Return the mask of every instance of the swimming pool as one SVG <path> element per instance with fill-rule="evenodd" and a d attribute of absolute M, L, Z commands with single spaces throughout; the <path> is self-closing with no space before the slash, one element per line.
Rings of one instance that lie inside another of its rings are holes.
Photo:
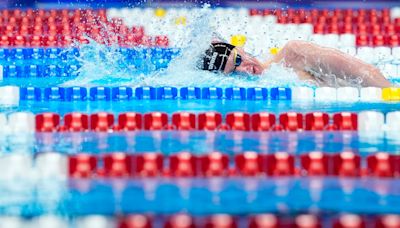
<path fill-rule="evenodd" d="M 400 77 L 399 52 L 400 8 L 348 9 L 291 8 L 277 9 L 257 3 L 255 8 L 208 7 L 196 8 L 155 8 L 147 7 L 71 10 L 1 10 L 0 64 L 2 71 L 0 79 L 0 190 L 0 227 L 21 227 L 26 224 L 36 227 L 284 227 L 366 227 L 387 227 L 400 225 L 399 214 L 398 178 L 400 174 L 399 139 L 400 114 L 399 110 L 400 88 L 314 87 L 294 79 L 293 72 L 278 66 L 259 78 L 242 75 L 228 76 L 197 71 L 187 59 L 209 34 L 211 24 L 224 39 L 240 43 L 245 40 L 245 48 L 258 57 L 270 56 L 269 49 L 280 47 L 289 39 L 302 39 L 337 48 L 378 66 L 394 84 Z M 216 19 L 223 21 L 224 27 Z"/>

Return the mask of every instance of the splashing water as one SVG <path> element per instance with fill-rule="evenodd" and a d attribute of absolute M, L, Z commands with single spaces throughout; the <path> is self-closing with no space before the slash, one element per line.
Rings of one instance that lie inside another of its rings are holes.
<path fill-rule="evenodd" d="M 140 51 L 144 60 L 139 66 L 128 61 L 124 55 L 120 51 L 119 45 L 113 45 L 109 46 L 97 43 L 93 40 L 89 40 L 89 44 L 79 44 L 80 54 L 76 59 L 81 67 L 78 71 L 79 76 L 72 80 L 63 83 L 63 86 L 103 86 L 105 85 L 110 86 L 123 85 L 135 87 L 142 86 L 173 86 L 177 87 L 190 86 L 196 86 L 201 87 L 208 86 L 229 87 L 233 86 L 240 87 L 266 87 L 279 86 L 302 85 L 311 85 L 304 81 L 300 81 L 293 70 L 286 68 L 279 64 L 273 64 L 269 70 L 258 76 L 237 74 L 227 75 L 221 73 L 217 74 L 201 70 L 196 67 L 197 60 L 207 48 L 212 40 L 215 39 L 215 33 L 216 29 L 211 27 L 209 21 L 211 13 L 209 5 L 205 5 L 198 14 L 194 16 L 191 23 L 184 28 L 181 51 L 180 55 L 173 59 L 166 69 L 155 70 L 155 67 L 148 56 L 145 50 Z"/>

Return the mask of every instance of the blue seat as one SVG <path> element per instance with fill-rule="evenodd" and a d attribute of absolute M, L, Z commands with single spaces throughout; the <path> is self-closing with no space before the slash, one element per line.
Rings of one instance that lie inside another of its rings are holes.
<path fill-rule="evenodd" d="M 247 99 L 250 100 L 266 100 L 268 97 L 268 89 L 266 88 L 262 88 L 256 87 L 258 88 L 248 88 L 247 91 Z"/>
<path fill-rule="evenodd" d="M 58 66 L 54 65 L 47 65 L 43 74 L 41 75 L 44 77 L 59 77 L 60 75 L 60 70 Z"/>
<path fill-rule="evenodd" d="M 0 60 L 7 60 L 9 55 L 9 51 L 8 49 L 0 48 Z"/>
<path fill-rule="evenodd" d="M 47 50 L 46 48 L 45 55 L 47 59 L 58 59 L 59 53 L 60 53 L 60 49 L 56 48 L 48 48 Z"/>
<path fill-rule="evenodd" d="M 235 87 L 231 88 L 226 88 L 225 91 L 225 95 L 226 99 L 233 100 L 245 100 L 246 98 L 246 89 L 244 88 Z"/>
<path fill-rule="evenodd" d="M 31 59 L 40 60 L 42 60 L 44 56 L 44 49 L 42 48 L 33 48 L 31 53 Z"/>
<path fill-rule="evenodd" d="M 270 89 L 272 90 L 270 91 L 271 95 L 271 99 L 274 100 L 291 100 L 291 89 L 289 88 L 275 87 Z"/>
<path fill-rule="evenodd" d="M 132 98 L 133 94 L 133 89 L 129 87 L 123 86 L 119 86 L 121 87 L 116 87 L 112 88 L 112 99 L 115 100 L 130 100 Z"/>
<path fill-rule="evenodd" d="M 40 101 L 41 99 L 41 89 L 37 87 L 21 87 L 20 90 L 20 98 L 21 100 L 36 101 Z"/>
<path fill-rule="evenodd" d="M 178 91 L 176 87 L 160 87 L 156 89 L 156 95 L 157 99 L 176 99 L 178 92 L 176 91 Z"/>
<path fill-rule="evenodd" d="M 70 87 L 65 89 L 65 100 L 70 101 L 81 101 L 86 100 L 87 96 L 87 89 L 83 87 Z"/>
<path fill-rule="evenodd" d="M 9 56 L 11 60 L 23 60 L 25 59 L 24 50 L 25 49 L 19 48 L 14 48 L 16 49 L 11 49 L 10 55 Z"/>
<path fill-rule="evenodd" d="M 65 94 L 65 90 L 64 88 L 56 87 L 49 87 L 44 89 L 44 100 L 49 101 L 60 101 L 64 100 Z"/>
<path fill-rule="evenodd" d="M 96 87 L 90 88 L 90 99 L 93 100 L 110 100 L 111 95 L 111 91 L 109 87 L 105 87 L 99 86 L 100 87 Z"/>
<path fill-rule="evenodd" d="M 216 87 L 205 87 L 203 88 L 202 89 L 202 98 L 205 99 L 222 99 L 223 93 L 223 92 L 222 88 Z"/>
<path fill-rule="evenodd" d="M 180 95 L 181 99 L 200 99 L 201 97 L 201 89 L 197 87 L 184 87 L 180 89 Z"/>
<path fill-rule="evenodd" d="M 9 66 L 5 66 L 4 69 L 5 74 L 4 77 L 14 78 L 17 77 L 22 77 L 24 73 L 23 67 L 22 66 L 10 65 Z"/>
<path fill-rule="evenodd" d="M 30 65 L 25 67 L 25 74 L 21 76 L 24 77 L 38 77 L 42 76 L 41 67 L 40 67 L 37 65 Z"/>
<path fill-rule="evenodd" d="M 135 91 L 135 95 L 137 99 L 156 99 L 156 92 L 155 88 L 151 87 L 137 87 Z"/>

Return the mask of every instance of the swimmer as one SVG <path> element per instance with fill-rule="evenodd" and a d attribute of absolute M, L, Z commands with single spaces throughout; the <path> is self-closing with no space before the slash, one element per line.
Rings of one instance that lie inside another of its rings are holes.
<path fill-rule="evenodd" d="M 320 46 L 309 42 L 301 41 L 289 41 L 276 55 L 264 63 L 247 53 L 241 48 L 222 42 L 216 42 L 211 44 L 202 59 L 200 69 L 228 74 L 235 72 L 256 75 L 260 75 L 273 64 L 282 64 L 287 67 L 292 68 L 299 78 L 317 86 L 349 86 L 353 85 L 381 87 L 391 87 L 391 84 L 376 67 L 335 49 Z"/>

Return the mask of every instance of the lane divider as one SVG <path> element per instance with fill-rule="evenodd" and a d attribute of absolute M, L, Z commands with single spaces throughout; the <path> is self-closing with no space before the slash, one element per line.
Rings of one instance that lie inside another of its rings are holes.
<path fill-rule="evenodd" d="M 159 112 L 152 112 L 143 114 L 135 112 L 128 112 L 117 115 L 106 112 L 101 112 L 89 114 L 76 112 L 65 114 L 63 117 L 55 113 L 41 113 L 36 115 L 26 112 L 18 112 L 9 114 L 7 119 L 5 114 L 0 114 L 0 121 L 4 123 L 4 128 L 0 129 L 0 132 L 7 132 L 7 130 L 14 132 L 86 132 L 90 131 L 99 132 L 152 130 L 205 131 L 332 131 L 336 130 L 343 131 L 356 131 L 358 128 L 358 123 L 359 119 L 356 113 L 342 112 L 331 115 L 321 112 L 316 112 L 303 114 L 294 112 L 283 113 L 277 116 L 274 114 L 266 112 L 257 113 L 235 112 L 227 113 L 225 116 L 218 112 L 209 112 L 199 113 L 181 112 L 173 113 L 170 117 L 167 113 Z M 399 114 L 390 115 L 390 121 L 395 123 L 400 121 Z M 364 124 L 365 129 L 370 130 L 372 129 Z"/>
<path fill-rule="evenodd" d="M 232 87 L 228 88 L 212 87 L 184 87 L 180 88 L 174 87 L 139 87 L 135 88 L 127 86 L 111 87 L 107 87 L 101 86 L 88 88 L 84 87 L 49 87 L 45 88 L 37 87 L 26 87 L 4 86 L 0 88 L 0 105 L 4 105 L 16 103 L 16 100 L 31 101 L 112 101 L 135 100 L 168 100 L 181 99 L 185 100 L 194 99 L 215 99 L 238 100 L 292 100 L 298 102 L 312 101 L 319 102 L 386 102 L 391 102 L 400 101 L 400 88 L 385 88 L 367 87 L 358 89 L 354 87 L 341 87 L 337 88 L 329 87 L 320 87 L 316 88 L 306 87 L 293 87 L 289 88 L 283 87 L 264 88 L 260 87 L 254 88 Z"/>
<path fill-rule="evenodd" d="M 211 111 L 202 113 L 180 112 L 176 112 L 169 116 L 167 113 L 161 112 L 140 113 L 136 112 L 127 112 L 116 115 L 106 112 L 99 112 L 90 114 L 75 112 L 65 114 L 63 117 L 56 113 L 42 113 L 35 115 L 28 112 L 17 112 L 9 114 L 0 113 L 0 121 L 3 125 L 0 131 L 5 133 L 32 132 L 94 132 L 131 131 L 146 130 L 150 131 L 154 130 L 203 131 L 357 131 L 363 135 L 379 135 L 396 138 L 400 135 L 400 111 L 390 112 L 386 114 L 386 121 L 384 113 L 373 111 L 364 111 L 359 113 L 343 112 L 331 114 L 320 112 L 303 113 L 291 112 L 282 113 L 278 115 L 266 112 L 253 113 L 241 112 L 232 112 L 225 115 L 218 112 Z"/>
<path fill-rule="evenodd" d="M 260 153 L 252 151 L 245 151 L 231 155 L 221 152 L 214 151 L 209 153 L 197 154 L 183 151 L 167 155 L 160 152 L 129 153 L 123 152 L 110 152 L 99 154 L 84 153 L 66 154 L 54 152 L 42 152 L 34 155 L 23 153 L 4 154 L 0 156 L 1 169 L 0 180 L 30 179 L 37 180 L 53 178 L 60 180 L 71 178 L 132 178 L 185 177 L 189 178 L 198 177 L 267 177 L 288 176 L 286 177 L 312 176 L 355 177 L 360 178 L 367 177 L 400 178 L 400 156 L 384 152 L 376 152 L 364 157 L 355 152 L 349 151 L 344 151 L 336 153 L 329 153 L 318 151 L 313 151 L 296 155 L 286 152 Z"/>
<path fill-rule="evenodd" d="M 243 227 L 254 228 L 263 228 L 267 227 L 272 228 L 280 227 L 313 228 L 323 227 L 323 225 L 327 227 L 365 227 L 367 223 L 374 227 L 385 228 L 400 227 L 400 216 L 395 214 L 380 214 L 372 216 L 344 213 L 326 216 L 316 213 L 282 215 L 278 213 L 261 213 L 245 216 L 238 216 L 227 214 L 212 214 L 204 216 L 194 215 L 183 213 L 171 214 L 167 216 L 161 216 L 137 213 L 118 216 L 117 217 L 98 214 L 92 214 L 81 216 L 75 216 L 70 219 L 61 216 L 51 215 L 43 215 L 34 217 L 30 219 L 17 216 L 0 216 L 0 222 L 8 227 L 22 227 L 27 224 L 30 227 L 69 227 L 90 228 L 94 227 L 121 228 L 136 228 L 140 227 L 147 228 L 160 226 L 169 228 L 190 227 L 229 228 Z"/>

